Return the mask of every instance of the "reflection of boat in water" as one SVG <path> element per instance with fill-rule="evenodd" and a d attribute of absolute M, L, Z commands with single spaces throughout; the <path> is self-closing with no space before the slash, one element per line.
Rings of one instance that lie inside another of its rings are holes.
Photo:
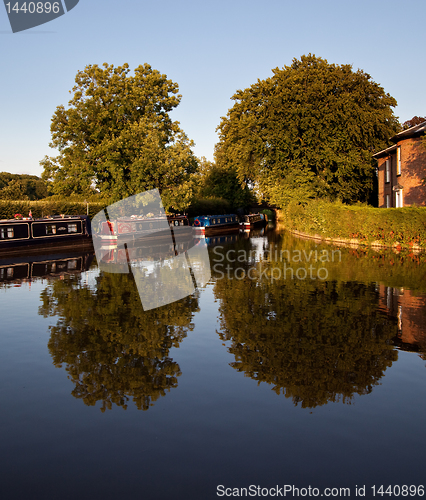
<path fill-rule="evenodd" d="M 252 229 L 246 229 L 241 231 L 241 237 L 246 239 L 250 239 L 264 237 L 266 233 L 266 228 L 264 227 L 260 227 L 262 228 Z"/>
<path fill-rule="evenodd" d="M 205 241 L 208 246 L 214 246 L 232 243 L 235 243 L 240 237 L 239 233 L 235 234 L 230 234 L 220 235 L 209 237 L 205 237 Z"/>
<path fill-rule="evenodd" d="M 222 234 L 225 232 L 233 232 L 239 230 L 239 220 L 237 215 L 233 214 L 227 214 L 223 215 L 199 216 L 194 219 L 193 225 L 195 234 L 208 235 L 218 234 Z"/>
<path fill-rule="evenodd" d="M 93 252 L 72 252 L 66 253 L 62 253 L 43 255 L 30 255 L 13 258 L 14 257 L 4 258 L 0 258 L 0 283 L 15 283 L 23 281 L 30 281 L 39 278 L 43 278 L 78 273 L 88 270 L 93 258 Z"/>
<path fill-rule="evenodd" d="M 30 218 L 18 219 L 8 219 L 0 221 L 0 249 L 1 255 L 10 254 L 20 254 L 27 249 L 31 251 L 38 246 L 45 254 L 46 248 L 50 249 L 73 245 L 79 243 L 91 245 L 91 225 L 89 216 L 82 215 L 80 216 L 55 216 L 47 218 L 34 219 Z"/>
<path fill-rule="evenodd" d="M 143 237 L 139 239 L 131 240 L 124 245 L 119 242 L 114 244 L 106 245 L 101 246 L 99 252 L 101 264 L 127 264 L 131 262 L 144 261 L 156 261 L 171 258 L 188 250 L 199 242 L 199 238 L 195 238 L 187 231 L 179 232 L 179 227 L 174 233 L 173 239 L 169 230 L 156 232 L 151 236 L 156 236 L 156 239 Z"/>
<path fill-rule="evenodd" d="M 256 227 L 264 226 L 266 223 L 265 216 L 262 214 L 257 213 L 255 214 L 251 214 L 245 215 L 243 216 L 241 222 L 240 220 L 240 225 L 244 230 L 248 231 L 253 228 Z"/>
<path fill-rule="evenodd" d="M 191 235 L 192 229 L 186 216 L 178 215 L 172 215 L 174 216 L 160 217 L 134 216 L 126 217 L 120 217 L 116 219 L 107 221 L 105 220 L 100 222 L 99 227 L 94 227 L 94 237 L 100 239 L 103 244 L 113 244 L 121 240 L 129 241 L 148 237 L 159 238 L 159 232 L 165 232 L 163 236 L 167 235 L 166 229 L 169 228 L 174 232 Z"/>

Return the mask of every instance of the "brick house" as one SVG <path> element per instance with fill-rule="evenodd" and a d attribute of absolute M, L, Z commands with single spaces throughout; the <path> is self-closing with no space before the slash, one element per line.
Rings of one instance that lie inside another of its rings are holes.
<path fill-rule="evenodd" d="M 426 130 L 426 121 L 397 134 L 390 139 L 394 145 L 372 156 L 378 161 L 378 206 L 384 208 L 409 206 L 415 204 L 419 206 L 426 206 L 426 185 L 422 185 L 422 180 L 426 178 L 426 147 L 422 140 Z"/>

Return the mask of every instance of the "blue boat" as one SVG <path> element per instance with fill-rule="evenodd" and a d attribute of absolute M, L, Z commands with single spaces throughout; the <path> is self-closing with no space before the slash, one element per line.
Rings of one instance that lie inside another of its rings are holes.
<path fill-rule="evenodd" d="M 219 215 L 199 216 L 194 218 L 193 225 L 195 234 L 207 235 L 210 234 L 221 234 L 219 233 L 238 231 L 239 229 L 239 217 L 235 214 L 227 214 L 223 215 Z"/>

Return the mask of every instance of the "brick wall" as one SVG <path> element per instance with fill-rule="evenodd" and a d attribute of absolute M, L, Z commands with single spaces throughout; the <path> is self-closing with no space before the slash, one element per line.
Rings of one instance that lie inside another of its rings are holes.
<path fill-rule="evenodd" d="M 395 207 L 395 192 L 392 187 L 402 185 L 403 206 L 409 206 L 415 204 L 419 206 L 426 206 L 426 186 L 422 186 L 422 179 L 426 178 L 426 148 L 420 136 L 399 141 L 396 145 L 400 147 L 401 155 L 401 175 L 397 176 L 397 170 L 396 151 L 392 151 L 389 155 L 378 159 L 378 177 L 379 193 L 378 206 L 382 208 L 386 207 L 386 195 L 390 195 L 390 206 Z M 391 160 L 391 178 L 389 183 L 385 183 L 385 171 L 387 158 Z"/>
<path fill-rule="evenodd" d="M 426 178 L 426 148 L 420 137 L 407 139 L 397 144 L 401 146 L 401 161 L 402 167 L 400 184 L 404 187 L 403 192 L 404 206 L 408 206 L 414 204 L 421 206 L 426 206 L 426 186 L 422 186 L 422 179 Z"/>

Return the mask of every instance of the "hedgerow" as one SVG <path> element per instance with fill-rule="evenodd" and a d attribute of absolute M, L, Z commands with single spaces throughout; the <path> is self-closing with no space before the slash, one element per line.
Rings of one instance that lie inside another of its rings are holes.
<path fill-rule="evenodd" d="M 87 204 L 82 202 L 63 200 L 50 200 L 47 199 L 35 201 L 25 200 L 20 201 L 0 200 L 0 219 L 9 219 L 14 218 L 15 214 L 20 214 L 25 218 L 31 210 L 33 218 L 43 217 L 43 216 L 64 214 L 67 215 L 83 215 L 88 213 L 91 218 L 98 212 L 107 206 L 107 202 L 92 202 Z"/>
<path fill-rule="evenodd" d="M 354 239 L 361 243 L 368 244 L 375 242 L 389 246 L 404 246 L 408 247 L 417 246 L 426 247 L 426 207 L 388 208 L 390 209 L 376 208 L 362 204 L 354 205 L 347 205 L 337 202 L 330 202 L 322 200 L 314 200 L 303 204 L 295 202 L 290 203 L 279 215 L 288 229 L 295 230 L 312 235 L 318 235 L 325 238 Z"/>

